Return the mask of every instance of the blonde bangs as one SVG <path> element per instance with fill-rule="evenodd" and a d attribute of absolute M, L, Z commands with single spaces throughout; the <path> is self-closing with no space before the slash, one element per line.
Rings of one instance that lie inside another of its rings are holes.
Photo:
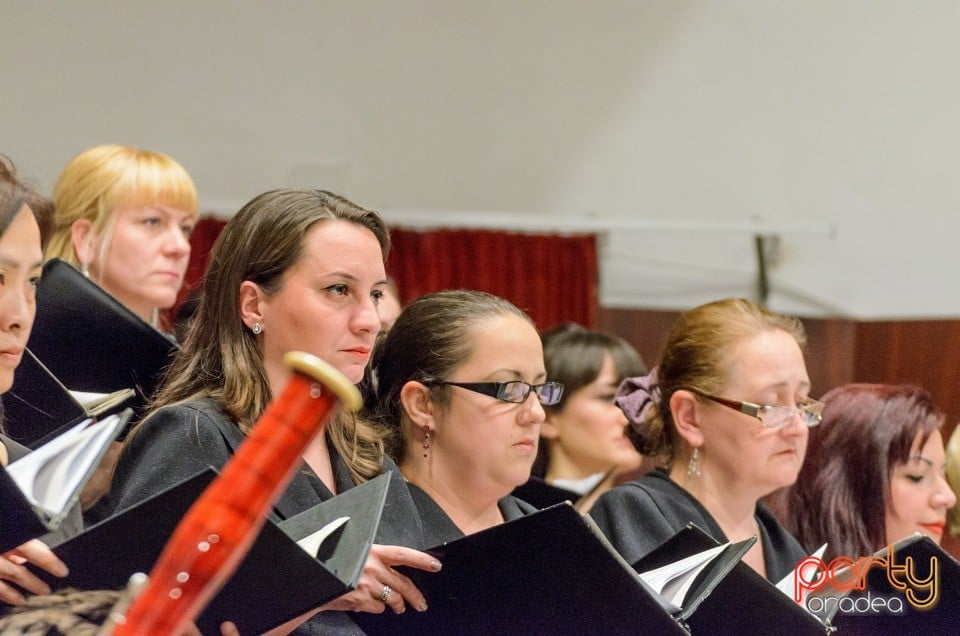
<path fill-rule="evenodd" d="M 195 219 L 198 215 L 198 194 L 193 180 L 181 165 L 166 155 L 148 151 L 136 151 L 134 165 L 123 171 L 115 185 L 103 199 L 103 205 L 106 210 L 115 209 L 122 205 L 161 205 L 189 212 Z"/>

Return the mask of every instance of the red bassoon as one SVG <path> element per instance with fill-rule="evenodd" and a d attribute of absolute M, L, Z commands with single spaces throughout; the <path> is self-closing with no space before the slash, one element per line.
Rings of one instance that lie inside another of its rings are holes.
<path fill-rule="evenodd" d="M 168 636 L 182 633 L 211 600 L 237 568 L 263 526 L 273 504 L 289 483 L 298 467 L 305 449 L 341 401 L 344 408 L 353 411 L 360 407 L 360 392 L 342 374 L 315 356 L 291 351 L 283 359 L 295 372 L 281 395 L 274 399 L 223 470 L 192 506 L 177 527 L 149 576 L 149 582 L 114 631 L 114 636 Z"/>

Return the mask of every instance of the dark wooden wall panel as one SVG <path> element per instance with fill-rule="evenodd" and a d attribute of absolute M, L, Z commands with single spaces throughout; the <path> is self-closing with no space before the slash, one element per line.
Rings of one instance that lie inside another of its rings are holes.
<path fill-rule="evenodd" d="M 803 319 L 808 338 L 806 353 L 807 365 L 815 395 L 821 394 L 831 387 L 853 381 L 856 355 L 855 347 L 856 335 L 855 323 L 847 320 L 823 320 Z M 629 341 L 640 353 L 646 363 L 651 367 L 657 363 L 670 330 L 678 316 L 679 312 L 607 308 L 600 308 L 597 329 L 617 334 Z"/>
<path fill-rule="evenodd" d="M 854 376 L 857 381 L 916 384 L 929 390 L 937 404 L 948 414 L 945 437 L 949 436 L 960 418 L 960 320 L 860 322 L 856 325 L 857 356 Z"/>
<path fill-rule="evenodd" d="M 935 401 L 948 415 L 943 433 L 945 442 L 960 420 L 960 320 L 943 320 L 860 322 L 840 319 L 803 319 L 807 335 L 806 361 L 815 396 L 821 395 L 833 387 L 852 382 L 907 383 L 919 385 L 929 390 Z M 597 329 L 624 336 L 639 351 L 649 366 L 656 364 L 670 329 L 679 314 L 675 312 L 600 308 Z M 785 504 L 782 490 L 769 496 L 766 501 L 780 518 L 784 519 Z M 943 546 L 956 557 L 960 557 L 960 538 L 944 536 Z"/>

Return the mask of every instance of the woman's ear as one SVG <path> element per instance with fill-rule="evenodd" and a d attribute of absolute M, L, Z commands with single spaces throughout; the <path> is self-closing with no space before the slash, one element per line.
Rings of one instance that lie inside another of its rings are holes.
<path fill-rule="evenodd" d="M 417 427 L 431 431 L 435 429 L 435 406 L 430 396 L 430 389 L 422 383 L 415 381 L 407 381 L 400 391 L 400 401 L 404 412 L 411 422 Z"/>
<path fill-rule="evenodd" d="M 255 324 L 261 324 L 263 327 L 265 322 L 264 315 L 264 301 L 266 296 L 261 287 L 255 283 L 248 281 L 244 281 L 240 284 L 239 295 L 239 304 L 241 320 L 252 331 Z"/>
<path fill-rule="evenodd" d="M 694 448 L 698 448 L 704 445 L 704 439 L 699 419 L 700 409 L 700 403 L 692 392 L 684 390 L 677 390 L 671 395 L 669 406 L 678 434 L 689 445 Z"/>
<path fill-rule="evenodd" d="M 82 218 L 74 221 L 71 225 L 70 230 L 72 246 L 82 269 L 87 269 L 94 261 L 96 253 L 95 238 L 92 227 L 92 222 L 88 219 Z"/>
<path fill-rule="evenodd" d="M 540 436 L 545 439 L 553 441 L 559 437 L 561 427 L 556 414 L 547 411 L 546 418 L 541 425 L 540 432 Z"/>

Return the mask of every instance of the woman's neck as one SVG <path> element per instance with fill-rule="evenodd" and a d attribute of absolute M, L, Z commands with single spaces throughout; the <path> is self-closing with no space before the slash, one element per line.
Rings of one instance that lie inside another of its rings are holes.
<path fill-rule="evenodd" d="M 670 476 L 673 481 L 680 485 L 704 506 L 731 541 L 741 540 L 756 533 L 755 512 L 758 498 L 753 496 L 749 490 L 718 478 L 705 468 L 700 476 L 692 477 L 687 474 L 686 464 L 676 463 L 670 468 Z"/>
<path fill-rule="evenodd" d="M 550 460 L 546 475 L 546 481 L 551 482 L 559 479 L 573 481 L 577 481 L 608 470 L 611 466 L 585 466 L 576 462 L 566 453 L 564 448 L 556 444 L 550 444 Z"/>
<path fill-rule="evenodd" d="M 90 278 L 127 308 L 156 329 L 158 325 L 159 309 L 148 302 L 145 302 L 137 297 L 131 297 L 123 293 L 123 290 L 114 290 L 105 285 L 99 273 L 91 271 Z"/>
<path fill-rule="evenodd" d="M 495 493 L 481 487 L 476 483 L 464 478 L 460 471 L 452 471 L 444 470 L 442 463 L 434 454 L 427 458 L 415 457 L 404 461 L 400 467 L 405 478 L 428 494 L 464 534 L 471 534 L 502 523 L 504 519 L 498 505 L 499 499 L 510 493 Z"/>
<path fill-rule="evenodd" d="M 330 453 L 326 442 L 325 427 L 319 430 L 302 455 L 303 459 L 307 464 L 318 476 L 324 484 L 334 495 L 338 494 L 336 484 Z"/>
<path fill-rule="evenodd" d="M 671 478 L 699 501 L 714 519 L 730 542 L 742 541 L 756 535 L 758 540 L 743 557 L 743 561 L 766 579 L 767 573 L 762 543 L 760 539 L 760 530 L 756 517 L 756 507 L 758 500 L 750 490 L 711 475 L 710 471 L 702 468 L 700 477 L 693 478 L 688 477 L 685 463 L 681 462 L 674 464 L 670 471 Z"/>
<path fill-rule="evenodd" d="M 158 327 L 159 310 L 155 307 L 146 305 L 140 305 L 121 301 L 124 305 L 139 317 L 154 328 Z"/>

